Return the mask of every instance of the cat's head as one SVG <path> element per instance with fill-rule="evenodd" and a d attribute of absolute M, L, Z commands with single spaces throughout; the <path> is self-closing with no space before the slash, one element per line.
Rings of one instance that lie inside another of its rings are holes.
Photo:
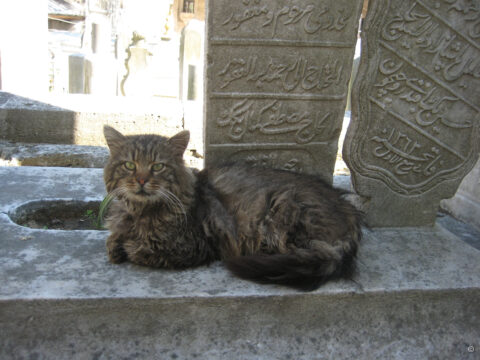
<path fill-rule="evenodd" d="M 109 126 L 104 126 L 104 135 L 110 150 L 110 157 L 104 171 L 104 178 L 106 186 L 108 192 L 115 194 L 117 198 L 136 203 L 149 203 L 161 201 L 167 202 L 173 195 L 178 196 L 189 173 L 184 165 L 183 155 L 189 141 L 190 135 L 188 131 L 182 131 L 170 138 L 157 135 L 124 135 Z"/>

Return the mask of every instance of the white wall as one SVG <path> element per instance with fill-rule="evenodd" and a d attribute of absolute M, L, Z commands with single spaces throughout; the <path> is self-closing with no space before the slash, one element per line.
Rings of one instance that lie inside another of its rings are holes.
<path fill-rule="evenodd" d="M 0 46 L 1 68 L 1 90 L 12 92 L 25 96 L 44 93 L 48 93 L 48 7 L 47 0 L 15 0 L 11 1 L 0 0 Z"/>

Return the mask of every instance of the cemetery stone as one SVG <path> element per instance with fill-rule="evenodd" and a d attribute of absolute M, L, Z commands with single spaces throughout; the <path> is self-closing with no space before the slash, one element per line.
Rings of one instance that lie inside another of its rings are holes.
<path fill-rule="evenodd" d="M 440 200 L 454 195 L 459 184 L 475 163 L 479 153 L 480 65 L 480 2 L 457 0 L 372 0 L 369 5 L 366 23 L 362 33 L 362 58 L 353 93 L 352 123 L 348 131 L 344 147 L 344 157 L 352 173 L 352 180 L 356 191 L 364 197 L 368 223 L 372 226 L 421 226 L 434 224 Z"/>
<path fill-rule="evenodd" d="M 207 9 L 206 107 L 205 160 L 207 165 L 232 160 L 296 171 L 317 174 L 331 183 L 345 106 L 360 15 L 364 1 L 341 0 L 314 2 L 302 0 L 282 0 L 273 2 L 265 0 L 244 0 L 240 1 L 210 0 Z"/>

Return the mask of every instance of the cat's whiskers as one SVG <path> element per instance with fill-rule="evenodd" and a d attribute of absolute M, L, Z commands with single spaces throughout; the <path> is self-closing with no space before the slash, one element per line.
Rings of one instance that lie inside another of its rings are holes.
<path fill-rule="evenodd" d="M 186 226 L 187 222 L 187 217 L 186 210 L 183 204 L 179 198 L 174 194 L 168 190 L 166 189 L 158 189 L 158 193 L 162 198 L 166 200 L 166 203 L 169 203 L 180 212 L 181 215 L 183 215 L 184 223 Z M 173 211 L 174 215 L 179 215 L 177 212 Z"/>
<path fill-rule="evenodd" d="M 109 196 L 120 200 L 125 199 L 133 200 L 137 203 L 139 199 L 145 204 L 149 202 L 157 202 L 160 198 L 174 216 L 176 223 L 179 217 L 181 219 L 180 225 L 185 227 L 187 223 L 187 217 L 186 210 L 183 204 L 179 198 L 169 190 L 161 188 L 148 189 L 154 193 L 144 197 L 140 197 L 133 192 L 131 188 L 127 185 L 128 186 L 120 186 L 116 188 L 109 193 Z"/>
<path fill-rule="evenodd" d="M 122 186 L 116 188 L 109 193 L 109 196 L 111 196 L 115 198 L 120 199 L 128 194 L 129 190 L 125 188 Z"/>
<path fill-rule="evenodd" d="M 170 213 L 174 215 L 175 225 L 178 226 L 178 221 L 177 223 L 178 218 L 177 214 L 178 206 L 174 203 L 172 201 L 167 195 L 162 192 L 157 192 L 156 194 L 160 200 L 161 199 L 164 203 L 164 204 L 168 209 Z"/>

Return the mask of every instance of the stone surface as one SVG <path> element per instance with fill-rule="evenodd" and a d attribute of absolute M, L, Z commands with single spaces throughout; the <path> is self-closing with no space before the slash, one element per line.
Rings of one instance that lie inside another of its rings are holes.
<path fill-rule="evenodd" d="M 473 169 L 463 180 L 457 192 L 453 198 L 444 200 L 441 203 L 441 208 L 456 217 L 476 227 L 480 232 L 480 159 Z"/>
<path fill-rule="evenodd" d="M 478 2 L 424 0 L 420 1 L 402 0 L 377 1 L 370 2 L 362 40 L 363 49 L 360 67 L 353 93 L 352 123 L 347 134 L 344 150 L 344 157 L 352 173 L 352 178 L 356 191 L 365 198 L 367 221 L 371 226 L 405 226 L 432 225 L 441 199 L 452 197 L 462 179 L 473 166 L 478 156 L 480 145 L 479 135 L 480 57 L 478 30 L 479 8 Z"/>
<path fill-rule="evenodd" d="M 468 244 L 477 249 L 480 250 L 480 230 L 476 228 L 472 225 L 458 220 L 451 216 L 443 212 L 439 212 L 436 223 L 446 229 L 450 232 L 454 234 Z"/>
<path fill-rule="evenodd" d="M 99 168 L 103 168 L 109 155 L 107 147 L 93 146 L 71 145 L 67 144 L 60 145 L 56 144 L 41 144 L 13 143 L 0 141 L 0 165 L 13 166 L 40 166 L 63 167 Z"/>
<path fill-rule="evenodd" d="M 67 144 L 43 144 L 13 143 L 0 140 L 0 166 L 37 166 L 60 167 L 91 168 L 103 168 L 106 163 L 109 153 L 108 148 L 101 146 L 73 145 Z M 190 142 L 184 157 L 187 166 L 200 169 L 203 168 L 203 158 L 197 151 L 198 144 Z"/>
<path fill-rule="evenodd" d="M 170 136 L 183 129 L 183 107 L 178 100 L 173 99 L 122 97 L 99 97 L 88 95 L 48 96 L 31 99 L 0 91 L 0 139 L 16 142 L 66 144 L 95 145 L 106 145 L 103 136 L 103 125 L 107 123 L 126 134 L 141 133 L 154 133 Z"/>
<path fill-rule="evenodd" d="M 166 358 L 187 359 L 315 359 L 324 358 L 347 359 L 477 359 L 480 346 L 480 252 L 440 227 L 417 229 L 379 229 L 365 232 L 365 239 L 360 249 L 358 274 L 353 281 L 333 281 L 313 293 L 303 293 L 277 286 L 263 286 L 233 278 L 220 264 L 183 271 L 154 270 L 129 264 L 114 265 L 107 262 L 104 242 L 107 235 L 106 231 L 63 231 L 30 229 L 14 224 L 9 217 L 22 204 L 38 200 L 74 199 L 80 201 L 100 200 L 104 195 L 101 170 L 21 167 L 0 169 L 0 284 L 0 359 L 38 358 L 101 359 L 135 358 L 140 359 Z"/>
<path fill-rule="evenodd" d="M 331 183 L 337 149 L 337 144 L 345 108 L 355 46 L 358 25 L 363 1 L 341 0 L 330 0 L 314 5 L 304 0 L 283 0 L 274 2 L 263 0 L 230 1 L 220 0 L 210 0 L 207 7 L 206 113 L 205 154 L 206 164 L 235 160 L 239 160 L 280 168 L 318 174 Z"/>

